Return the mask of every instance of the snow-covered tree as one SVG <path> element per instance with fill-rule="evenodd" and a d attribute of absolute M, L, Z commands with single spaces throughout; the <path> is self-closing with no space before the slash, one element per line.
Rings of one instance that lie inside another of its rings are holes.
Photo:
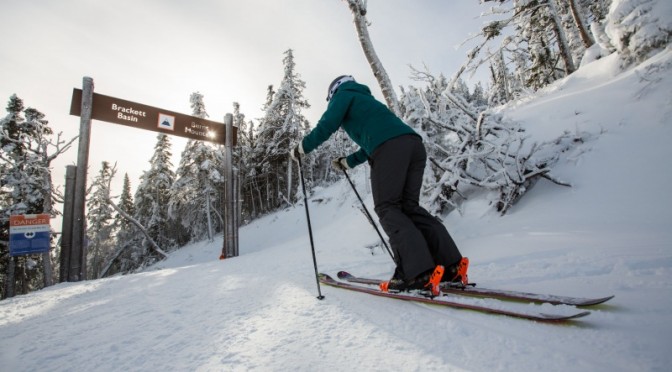
<path fill-rule="evenodd" d="M 251 152 L 253 144 L 253 135 L 252 131 L 253 127 L 253 122 L 246 122 L 245 116 L 241 111 L 239 102 L 233 102 L 233 126 L 237 128 L 237 146 L 233 148 L 234 165 L 237 165 L 239 171 L 244 173 L 248 166 L 249 160 L 249 155 Z"/>
<path fill-rule="evenodd" d="M 576 139 L 572 134 L 566 134 L 554 141 L 542 144 L 529 144 L 524 130 L 515 123 L 502 121 L 501 116 L 483 113 L 476 115 L 472 107 L 459 97 L 448 92 L 449 82 L 442 76 L 436 77 L 429 73 L 416 71 L 414 78 L 427 84 L 425 90 L 412 87 L 404 91 L 401 102 L 405 121 L 423 136 L 428 155 L 428 164 L 423 185 L 422 201 L 432 213 L 439 215 L 459 206 L 466 197 L 475 193 L 487 193 L 495 209 L 503 214 L 541 177 L 553 180 L 549 174 L 552 166 L 562 152 L 574 144 Z"/>
<path fill-rule="evenodd" d="M 605 30 L 610 39 L 612 44 L 620 54 L 626 63 L 639 62 L 645 59 L 668 46 L 672 41 L 672 3 L 668 0 L 613 0 L 608 16 L 608 20 Z"/>
<path fill-rule="evenodd" d="M 468 60 L 458 74 L 475 69 L 494 56 L 501 50 L 514 56 L 505 58 L 516 61 L 516 74 L 525 82 L 525 86 L 536 90 L 572 73 L 580 62 L 584 64 L 615 51 L 619 53 L 625 65 L 643 60 L 668 46 L 672 37 L 672 2 L 664 0 L 528 0 L 521 1 L 505 0 L 480 0 L 494 4 L 487 16 L 499 18 L 485 26 L 481 33 L 482 43 L 468 52 Z M 496 40 L 501 40 L 500 46 L 485 56 L 479 56 L 484 46 Z"/>
<path fill-rule="evenodd" d="M 238 179 L 240 194 L 240 205 L 242 221 L 248 221 L 259 213 L 258 208 L 258 202 L 253 193 L 254 187 L 252 187 L 254 180 L 252 176 L 255 167 L 252 161 L 252 156 L 255 145 L 254 124 L 252 121 L 246 122 L 245 115 L 241 112 L 239 103 L 234 101 L 233 120 L 233 124 L 238 130 L 238 141 L 233 150 L 233 161 L 234 171 L 237 175 Z"/>
<path fill-rule="evenodd" d="M 497 106 L 505 103 L 513 99 L 513 94 L 511 90 L 512 82 L 513 79 L 505 62 L 503 52 L 501 49 L 500 52 L 492 58 L 490 66 L 491 78 L 491 87 L 489 91 L 488 104 L 490 106 Z"/>
<path fill-rule="evenodd" d="M 167 254 L 164 250 L 160 248 L 147 229 L 135 218 L 127 211 L 135 209 L 135 204 L 130 208 L 130 185 L 127 181 L 127 176 L 124 183 L 124 194 L 129 196 L 122 195 L 121 206 L 118 206 L 112 199 L 110 195 L 110 184 L 116 173 L 116 166 L 109 169 L 110 174 L 107 178 L 107 184 L 101 181 L 100 186 L 102 198 L 106 200 L 107 204 L 116 211 L 119 218 L 115 219 L 119 226 L 126 224 L 133 225 L 134 229 L 125 229 L 123 233 L 117 235 L 117 242 L 119 242 L 119 238 L 123 237 L 123 242 L 117 245 L 115 252 L 109 256 L 105 265 L 101 271 L 99 277 L 103 277 L 111 272 L 112 265 L 119 261 L 123 254 L 130 253 L 133 261 L 124 266 L 125 272 L 155 261 L 155 257 L 146 254 L 145 247 L 148 247 L 153 250 L 153 254 L 157 255 L 161 258 L 166 258 Z"/>
<path fill-rule="evenodd" d="M 171 144 L 166 134 L 158 134 L 154 153 L 150 161 L 150 169 L 143 174 L 135 194 L 135 218 L 147 231 L 152 240 L 165 250 L 176 246 L 174 235 L 176 223 L 169 218 L 168 211 L 171 187 L 175 181 L 175 174 L 172 170 L 171 155 Z M 143 251 L 140 258 L 141 266 L 153 263 L 159 258 L 147 239 L 143 239 Z"/>
<path fill-rule="evenodd" d="M 462 110 L 455 110 L 455 106 L 443 93 L 450 90 L 450 83 L 442 74 L 437 77 L 426 71 L 413 70 L 412 76 L 415 81 L 426 84 L 425 88 L 410 87 L 406 90 L 402 90 L 401 107 L 403 120 L 411 126 L 423 137 L 428 157 L 428 165 L 425 170 L 423 185 L 423 201 L 431 212 L 438 215 L 444 212 L 450 204 L 454 188 L 437 185 L 445 171 L 436 166 L 438 160 L 446 156 L 448 147 L 455 139 L 455 133 L 450 133 L 448 126 L 452 123 L 471 120 Z"/>
<path fill-rule="evenodd" d="M 260 195 L 264 195 L 259 205 L 263 205 L 262 210 L 268 211 L 294 202 L 294 194 L 297 189 L 298 172 L 293 167 L 295 166 L 289 156 L 290 149 L 304 136 L 308 129 L 308 122 L 302 111 L 310 106 L 303 96 L 305 83 L 297 72 L 293 52 L 290 48 L 285 52 L 284 65 L 284 76 L 279 87 L 265 107 L 265 114 L 258 127 L 252 161 L 255 167 L 253 174 L 255 186 Z"/>
<path fill-rule="evenodd" d="M 41 158 L 44 153 L 45 137 L 52 134 L 52 130 L 43 119 L 44 115 L 36 110 L 29 108 L 25 108 L 21 99 L 14 94 L 10 99 L 7 109 L 9 113 L 1 122 L 0 142 L 3 171 L 1 176 L 3 189 L 11 193 L 14 204 L 13 214 L 22 214 L 38 212 L 42 213 L 45 199 L 48 195 L 43 188 L 45 184 L 45 173 L 49 173 Z"/>
<path fill-rule="evenodd" d="M 480 34 L 481 43 L 468 52 L 468 59 L 457 74 L 477 69 L 492 58 L 501 58 L 501 52 L 506 61 L 515 61 L 517 81 L 524 81 L 526 87 L 536 90 L 574 72 L 578 63 L 586 50 L 593 42 L 586 25 L 599 14 L 601 7 L 585 0 L 526 0 L 522 1 L 506 0 L 483 0 L 481 1 L 495 3 L 489 12 L 483 16 L 497 18 L 484 26 Z M 492 48 L 484 47 L 499 41 L 499 45 Z M 485 55 L 480 55 L 483 49 L 489 50 Z M 602 0 L 596 3 L 602 3 L 609 0 Z"/>
<path fill-rule="evenodd" d="M 139 267 L 139 263 L 142 251 L 142 239 L 137 227 L 120 213 L 116 213 L 114 224 L 118 229 L 115 241 L 114 254 L 108 258 L 105 266 L 100 274 L 101 277 L 113 275 L 117 273 L 128 273 Z M 130 178 L 125 174 L 122 188 L 122 192 L 119 198 L 118 207 L 126 214 L 130 216 L 135 216 L 135 207 L 131 190 Z"/>
<path fill-rule="evenodd" d="M 487 106 L 488 102 L 482 83 L 480 81 L 476 83 L 472 92 L 468 99 L 469 103 L 471 103 L 474 107 L 478 108 L 483 109 Z"/>
<path fill-rule="evenodd" d="M 327 184 L 343 178 L 343 174 L 333 169 L 331 161 L 335 158 L 346 156 L 357 151 L 359 148 L 349 137 L 343 129 L 339 129 L 325 142 L 318 148 L 309 154 L 305 161 L 304 169 L 307 184 L 311 185 Z"/>
<path fill-rule="evenodd" d="M 258 136 L 259 138 L 260 126 L 254 128 L 251 126 L 250 132 L 251 146 L 248 154 L 250 167 L 246 169 L 243 175 L 242 191 L 243 197 L 247 202 L 244 204 L 250 206 L 250 214 L 252 218 L 271 210 L 270 201 L 267 196 L 269 188 L 265 187 L 268 175 L 262 172 L 264 168 L 259 162 L 263 160 L 263 148 L 259 143 Z M 266 95 L 266 100 L 262 108 L 264 112 L 269 108 L 275 95 L 275 91 L 272 85 L 268 85 Z"/>
<path fill-rule="evenodd" d="M 52 182 L 50 168 L 52 161 L 70 148 L 75 138 L 66 141 L 62 140 L 60 132 L 54 140 L 52 130 L 49 126 L 44 114 L 33 108 L 26 108 L 22 100 L 15 95 L 11 95 L 6 109 L 9 114 L 0 120 L 0 282 L 0 297 L 13 296 L 16 292 L 25 293 L 51 283 L 53 278 L 49 275 L 51 262 L 50 255 L 9 257 L 8 243 L 9 231 L 9 216 L 16 214 L 28 214 L 45 213 L 55 217 L 57 213 L 54 205 L 61 197 Z M 15 280 L 6 280 L 12 276 Z"/>
<path fill-rule="evenodd" d="M 115 214 L 113 208 L 107 203 L 108 195 L 107 185 L 109 184 L 111 176 L 111 167 L 108 162 L 103 161 L 99 173 L 93 181 L 91 195 L 87 203 L 87 237 L 88 241 L 87 264 L 87 277 L 92 279 L 99 278 L 101 274 L 106 262 L 113 253 L 116 242 L 115 237 L 118 227 L 115 223 Z"/>
<path fill-rule="evenodd" d="M 182 243 L 192 240 L 199 240 L 206 237 L 211 240 L 215 231 L 221 231 L 222 227 L 221 212 L 217 210 L 217 206 L 221 204 L 215 202 L 223 189 L 224 177 L 221 171 L 223 167 L 222 153 L 215 146 L 203 141 L 189 140 L 181 156 L 181 160 L 176 172 L 176 178 L 170 190 L 170 196 L 169 209 L 171 218 L 180 222 L 187 236 L 178 242 Z M 202 94 L 195 92 L 190 97 L 193 117 L 208 118 Z"/>

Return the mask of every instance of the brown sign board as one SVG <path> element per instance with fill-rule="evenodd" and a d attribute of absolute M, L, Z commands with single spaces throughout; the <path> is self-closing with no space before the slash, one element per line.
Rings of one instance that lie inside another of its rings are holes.
<path fill-rule="evenodd" d="M 170 135 L 174 135 L 196 140 L 207 141 L 225 145 L 225 124 L 158 108 L 99 94 L 93 92 L 92 119 L 153 131 Z M 70 111 L 70 115 L 81 116 L 82 90 L 74 87 Z M 237 140 L 237 128 L 233 127 L 232 143 L 235 147 Z"/>

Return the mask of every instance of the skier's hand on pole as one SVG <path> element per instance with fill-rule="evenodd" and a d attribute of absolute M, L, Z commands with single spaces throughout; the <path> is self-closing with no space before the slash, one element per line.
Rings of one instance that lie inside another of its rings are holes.
<path fill-rule="evenodd" d="M 333 159 L 332 162 L 332 166 L 335 170 L 340 171 L 345 171 L 351 168 L 347 165 L 347 161 L 345 157 L 338 157 L 340 158 Z"/>
<path fill-rule="evenodd" d="M 301 141 L 299 141 L 299 143 L 294 147 L 290 150 L 290 156 L 294 161 L 298 161 L 299 157 L 303 156 L 306 153 L 304 153 Z"/>

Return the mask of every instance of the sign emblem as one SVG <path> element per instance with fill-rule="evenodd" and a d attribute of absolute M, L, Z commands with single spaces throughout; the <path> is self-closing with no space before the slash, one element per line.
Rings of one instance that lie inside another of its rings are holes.
<path fill-rule="evenodd" d="M 173 116 L 162 113 L 159 113 L 158 124 L 158 128 L 165 129 L 167 129 L 173 131 L 175 130 L 175 117 Z"/>

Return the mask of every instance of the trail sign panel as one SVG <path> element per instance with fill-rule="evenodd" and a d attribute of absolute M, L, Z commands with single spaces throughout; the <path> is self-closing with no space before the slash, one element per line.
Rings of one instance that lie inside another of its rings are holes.
<path fill-rule="evenodd" d="M 99 94 L 93 92 L 92 119 L 104 121 L 187 138 L 212 142 L 225 145 L 225 128 L 224 124 L 146 105 Z M 70 111 L 70 115 L 81 116 L 82 90 L 74 87 Z M 233 127 L 232 144 L 236 146 L 237 128 Z"/>
<path fill-rule="evenodd" d="M 15 256 L 28 254 L 45 253 L 49 251 L 50 245 L 50 216 L 47 214 L 33 214 L 31 215 L 14 215 L 10 216 L 10 237 L 9 241 L 10 255 Z"/>

